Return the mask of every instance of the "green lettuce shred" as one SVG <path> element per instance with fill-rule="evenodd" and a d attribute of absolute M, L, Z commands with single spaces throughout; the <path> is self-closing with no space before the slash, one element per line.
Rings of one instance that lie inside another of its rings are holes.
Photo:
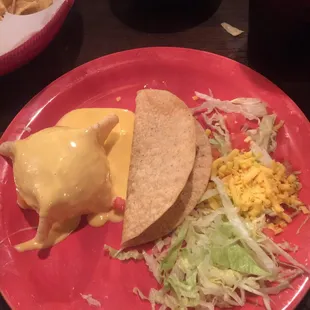
<path fill-rule="evenodd" d="M 141 260 L 144 258 L 143 254 L 136 250 L 127 251 L 119 250 L 113 248 L 107 245 L 104 245 L 104 248 L 109 254 L 112 258 L 116 258 L 119 260 L 131 260 L 129 259 Z"/>
<path fill-rule="evenodd" d="M 161 287 L 160 289 L 151 288 L 146 296 L 139 288 L 134 288 L 133 292 L 141 298 L 150 302 L 152 309 L 157 309 L 156 305 L 160 306 L 160 310 L 210 309 L 240 306 L 245 306 L 247 293 L 262 297 L 267 310 L 271 310 L 271 302 L 270 295 L 276 294 L 289 287 L 293 279 L 308 271 L 303 265 L 299 263 L 269 238 L 263 234 L 264 218 L 259 218 L 250 223 L 246 223 L 241 219 L 227 194 L 223 182 L 217 178 L 213 178 L 222 206 L 214 211 L 207 207 L 197 207 L 174 232 L 163 240 L 159 240 L 151 251 L 140 253 L 136 250 L 127 252 L 119 251 L 108 246 L 104 246 L 111 256 L 121 260 L 128 259 L 144 259 L 149 268 Z M 291 269 L 283 271 L 279 266 L 278 255 L 284 258 L 289 264 L 285 264 L 286 268 Z M 275 286 L 270 286 L 270 282 L 274 282 Z"/>

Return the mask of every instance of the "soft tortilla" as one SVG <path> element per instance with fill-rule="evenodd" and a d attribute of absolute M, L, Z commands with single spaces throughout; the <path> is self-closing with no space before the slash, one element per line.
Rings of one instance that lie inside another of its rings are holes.
<path fill-rule="evenodd" d="M 141 234 L 135 238 L 126 242 L 125 246 L 132 246 L 146 243 L 164 236 L 171 232 L 175 228 L 182 223 L 185 217 L 194 209 L 207 187 L 211 172 L 212 157 L 210 144 L 208 138 L 200 124 L 196 121 L 196 133 L 197 153 L 193 169 L 185 186 L 178 198 L 171 208 L 168 209 L 160 218 Z"/>
<path fill-rule="evenodd" d="M 167 212 L 175 202 L 183 189 L 188 179 L 194 165 L 196 149 L 196 136 L 195 121 L 189 109 L 180 99 L 168 91 L 147 89 L 139 91 L 136 100 L 136 112 L 130 169 L 129 173 L 128 186 L 123 228 L 122 243 L 123 247 L 144 243 L 151 240 L 144 240 L 143 233 Z M 158 237 L 154 235 L 153 240 Z"/>

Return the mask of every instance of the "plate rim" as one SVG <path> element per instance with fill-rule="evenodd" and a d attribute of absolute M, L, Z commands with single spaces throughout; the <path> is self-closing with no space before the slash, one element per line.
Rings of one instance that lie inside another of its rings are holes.
<path fill-rule="evenodd" d="M 51 91 L 52 87 L 57 87 L 58 84 L 63 82 L 71 76 L 71 75 L 76 74 L 93 66 L 94 64 L 104 62 L 108 63 L 115 58 L 121 57 L 127 54 L 145 54 L 154 52 L 158 52 L 166 55 L 175 53 L 186 52 L 194 54 L 205 55 L 216 58 L 223 61 L 229 62 L 232 64 L 240 66 L 242 69 L 256 75 L 263 81 L 273 87 L 277 92 L 285 97 L 289 105 L 289 108 L 296 111 L 299 117 L 303 118 L 310 131 L 310 122 L 302 110 L 282 89 L 262 74 L 247 66 L 237 61 L 221 55 L 206 51 L 195 49 L 179 47 L 169 47 L 155 46 L 153 47 L 148 47 L 138 48 L 121 51 L 96 58 L 76 67 L 62 75 L 50 83 L 28 101 L 12 120 L 2 135 L 0 142 L 2 138 L 7 136 L 7 134 L 23 115 L 30 110 L 31 106 L 39 96 L 47 95 Z M 42 109 L 48 104 L 50 100 L 36 108 Z M 75 79 L 69 83 L 72 84 L 78 80 L 76 77 Z M 91 71 L 88 73 L 94 73 L 98 71 Z"/>

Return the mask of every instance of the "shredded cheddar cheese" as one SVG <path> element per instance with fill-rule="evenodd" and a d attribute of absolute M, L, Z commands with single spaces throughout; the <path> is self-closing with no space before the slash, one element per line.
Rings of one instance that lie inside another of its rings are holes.
<path fill-rule="evenodd" d="M 286 225 L 292 221 L 291 217 L 286 213 L 283 206 L 298 207 L 304 214 L 309 214 L 310 212 L 298 198 L 298 193 L 300 186 L 298 179 L 294 174 L 287 175 L 287 171 L 283 164 L 273 161 L 271 168 L 266 167 L 259 162 L 257 157 L 251 152 L 241 152 L 235 148 L 231 153 L 224 157 L 220 157 L 213 162 L 212 169 L 212 175 L 217 176 L 223 180 L 229 195 L 242 216 L 250 220 L 258 217 L 264 214 L 268 214 L 279 219 L 278 225 L 273 230 L 277 233 L 281 232 Z M 215 198 L 213 197 L 212 204 L 211 208 L 215 208 Z"/>

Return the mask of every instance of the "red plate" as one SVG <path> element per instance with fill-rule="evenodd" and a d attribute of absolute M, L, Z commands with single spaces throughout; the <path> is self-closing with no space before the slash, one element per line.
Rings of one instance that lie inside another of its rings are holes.
<path fill-rule="evenodd" d="M 279 137 L 278 158 L 289 160 L 295 169 L 302 171 L 301 178 L 303 185 L 301 196 L 302 200 L 310 202 L 309 166 L 310 150 L 307 141 L 310 141 L 310 127 L 306 118 L 295 104 L 278 88 L 259 74 L 236 62 L 214 54 L 193 50 L 174 48 L 147 48 L 118 53 L 94 60 L 66 74 L 51 84 L 28 103 L 12 122 L 4 134 L 2 140 L 12 140 L 26 137 L 29 133 L 24 129 L 29 126 L 33 132 L 55 124 L 61 116 L 73 109 L 84 107 L 115 107 L 133 109 L 136 91 L 145 87 L 162 88 L 170 90 L 190 105 L 196 104 L 192 98 L 195 90 L 207 93 L 209 88 L 213 91 L 214 96 L 223 99 L 231 99 L 237 97 L 258 97 L 267 102 L 286 124 Z M 132 294 L 133 287 L 139 287 L 146 295 L 150 288 L 156 284 L 143 262 L 121 262 L 108 258 L 103 249 L 104 244 L 119 247 L 121 232 L 121 225 L 109 224 L 101 228 L 84 227 L 73 234 L 63 242 L 48 251 L 17 253 L 11 245 L 34 236 L 35 230 L 26 230 L 13 235 L 18 230 L 37 224 L 37 215 L 31 211 L 22 211 L 16 204 L 16 197 L 11 166 L 1 157 L 0 162 L 0 197 L 1 201 L 0 226 L 0 250 L 0 290 L 12 308 L 17 309 L 76 310 L 89 309 L 87 302 L 81 298 L 80 294 L 92 294 L 94 298 L 100 301 L 103 309 L 149 309 L 150 305 Z M 302 229 L 300 234 L 295 234 L 305 217 L 299 216 L 280 237 L 299 246 L 299 250 L 295 256 L 300 262 L 308 264 L 310 237 L 310 222 Z M 293 309 L 298 303 L 309 288 L 308 278 L 302 277 L 293 282 L 293 289 L 285 291 L 274 298 L 276 309 Z M 254 305 L 247 305 L 244 309 L 255 309 Z M 115 100 L 118 95 L 122 98 L 119 103 Z"/>

